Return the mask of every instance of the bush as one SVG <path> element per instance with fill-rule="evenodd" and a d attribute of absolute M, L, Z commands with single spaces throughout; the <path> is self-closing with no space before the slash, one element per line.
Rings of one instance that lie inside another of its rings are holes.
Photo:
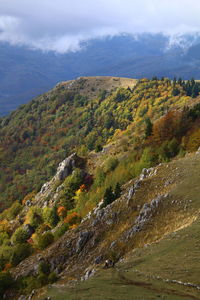
<path fill-rule="evenodd" d="M 15 266 L 17 265 L 23 260 L 32 254 L 32 249 L 31 245 L 30 245 L 27 243 L 22 243 L 24 244 L 19 244 L 14 247 L 13 252 L 11 259 L 11 261 L 10 261 L 13 266 Z"/>
<path fill-rule="evenodd" d="M 46 275 L 47 274 L 41 273 L 37 276 L 37 280 L 40 284 L 40 286 L 46 285 L 48 282 L 48 276 Z"/>
<path fill-rule="evenodd" d="M 19 227 L 19 229 L 18 227 L 14 233 L 11 238 L 11 242 L 14 244 L 22 243 L 27 242 L 25 241 L 29 238 L 29 234 L 23 227 Z"/>
<path fill-rule="evenodd" d="M 117 166 L 119 162 L 117 158 L 115 157 L 111 157 L 107 159 L 104 164 L 104 172 L 106 173 L 114 170 Z"/>
<path fill-rule="evenodd" d="M 39 273 L 43 273 L 44 274 L 49 275 L 50 271 L 50 267 L 49 263 L 48 263 L 44 261 L 42 261 L 39 265 L 39 270 L 38 268 Z"/>
<path fill-rule="evenodd" d="M 107 188 L 105 192 L 103 197 L 104 201 L 104 205 L 105 207 L 110 204 L 115 200 L 115 196 L 113 192 L 111 187 Z"/>
<path fill-rule="evenodd" d="M 57 281 L 58 278 L 55 272 L 51 272 L 48 277 L 48 281 L 49 283 L 53 283 Z"/>
<path fill-rule="evenodd" d="M 28 223 L 35 229 L 40 225 L 43 223 L 42 210 L 41 208 L 35 206 L 30 208 L 26 217 L 26 223 Z"/>
<path fill-rule="evenodd" d="M 57 210 L 57 214 L 62 220 L 62 218 L 66 217 L 67 213 L 67 211 L 65 207 L 63 206 L 59 206 Z"/>
<path fill-rule="evenodd" d="M 6 264 L 10 262 L 13 252 L 13 247 L 9 246 L 1 246 L 0 249 L 0 270 L 3 270 Z"/>
<path fill-rule="evenodd" d="M 0 297 L 2 297 L 6 290 L 12 288 L 12 287 L 14 283 L 14 281 L 10 273 L 8 272 L 0 272 Z"/>
<path fill-rule="evenodd" d="M 66 223 L 62 224 L 54 233 L 54 236 L 56 240 L 62 236 L 69 228 L 69 225 Z"/>
<path fill-rule="evenodd" d="M 80 215 L 78 213 L 74 212 L 73 212 L 67 216 L 64 220 L 64 223 L 66 223 L 70 225 L 71 226 L 75 224 L 80 223 L 81 219 Z"/>
<path fill-rule="evenodd" d="M 16 203 L 12 203 L 14 204 L 9 208 L 7 216 L 8 220 L 10 220 L 15 219 L 18 214 L 19 214 L 22 209 L 22 205 L 18 202 L 14 202 Z"/>
<path fill-rule="evenodd" d="M 7 233 L 5 232 L 1 232 L 0 235 L 0 246 L 4 244 L 4 242 L 9 240 L 9 237 Z"/>
<path fill-rule="evenodd" d="M 102 145 L 98 144 L 96 144 L 95 147 L 95 151 L 96 153 L 102 151 L 103 149 Z"/>
<path fill-rule="evenodd" d="M 54 237 L 52 233 L 51 232 L 47 232 L 45 233 L 41 236 L 38 239 L 38 248 L 42 250 L 49 246 L 52 242 L 53 244 L 54 238 Z"/>
<path fill-rule="evenodd" d="M 54 208 L 45 207 L 43 210 L 43 220 L 51 226 L 55 226 L 58 222 L 59 219 L 56 212 L 56 209 Z"/>
<path fill-rule="evenodd" d="M 103 168 L 97 168 L 95 176 L 95 183 L 94 181 L 95 186 L 98 186 L 96 187 L 100 186 L 104 183 L 106 176 L 102 169 Z"/>

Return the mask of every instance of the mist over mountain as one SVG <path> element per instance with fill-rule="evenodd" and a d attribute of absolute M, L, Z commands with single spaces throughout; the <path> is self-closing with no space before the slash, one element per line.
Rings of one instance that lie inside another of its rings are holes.
<path fill-rule="evenodd" d="M 200 44 L 200 39 L 198 34 L 177 35 L 173 37 L 162 34 L 146 34 L 135 35 L 125 34 L 100 38 L 95 38 L 81 43 L 78 51 L 69 51 L 63 54 L 52 51 L 45 51 L 37 50 L 23 46 L 10 45 L 4 42 L 0 42 L 0 115 L 4 115 L 8 113 L 19 105 L 27 102 L 32 98 L 46 91 L 51 88 L 59 82 L 76 78 L 80 76 L 114 76 L 138 78 L 146 77 L 150 78 L 154 76 L 174 78 L 174 76 L 186 79 L 193 77 L 196 79 L 200 78 L 199 50 Z"/>

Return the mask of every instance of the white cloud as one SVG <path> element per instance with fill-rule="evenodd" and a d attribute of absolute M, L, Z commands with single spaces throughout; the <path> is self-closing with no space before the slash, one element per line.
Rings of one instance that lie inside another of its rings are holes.
<path fill-rule="evenodd" d="M 54 50 L 59 52 L 63 52 L 67 50 L 75 50 L 79 49 L 80 41 L 100 36 L 118 34 L 125 32 L 133 34 L 144 32 L 163 32 L 171 34 L 194 32 L 200 31 L 200 0 L 113 0 L 30 0 L 0 0 L 0 40 L 9 42 L 15 44 L 24 44 L 33 47 L 45 50 Z"/>

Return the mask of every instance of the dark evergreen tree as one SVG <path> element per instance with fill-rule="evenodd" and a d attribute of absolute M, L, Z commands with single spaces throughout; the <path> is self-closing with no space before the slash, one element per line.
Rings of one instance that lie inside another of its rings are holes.
<path fill-rule="evenodd" d="M 178 96 L 180 94 L 180 90 L 176 87 L 174 87 L 174 89 L 172 91 L 172 95 L 174 96 Z"/>
<path fill-rule="evenodd" d="M 182 85 L 183 82 L 181 76 L 178 80 L 178 84 L 181 85 Z"/>
<path fill-rule="evenodd" d="M 175 86 L 177 81 L 176 77 L 174 77 L 173 82 L 173 86 Z"/>
<path fill-rule="evenodd" d="M 104 194 L 104 198 L 103 196 L 104 202 L 104 206 L 106 206 L 112 203 L 115 199 L 114 193 L 113 193 L 111 185 L 109 188 L 107 188 Z"/>
<path fill-rule="evenodd" d="M 145 132 L 145 138 L 147 138 L 152 135 L 153 127 L 153 125 L 150 119 L 151 118 L 147 118 L 145 121 L 146 125 Z"/>
<path fill-rule="evenodd" d="M 115 187 L 114 194 L 115 199 L 119 198 L 121 194 L 121 188 L 119 183 L 117 183 Z"/>
<path fill-rule="evenodd" d="M 196 98 L 199 94 L 199 88 L 197 84 L 194 84 L 192 90 L 191 96 L 192 98 Z"/>

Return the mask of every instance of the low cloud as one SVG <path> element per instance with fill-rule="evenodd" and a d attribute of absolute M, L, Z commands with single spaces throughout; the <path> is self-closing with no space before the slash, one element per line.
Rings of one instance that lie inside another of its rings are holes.
<path fill-rule="evenodd" d="M 161 32 L 172 35 L 196 32 L 200 32 L 200 20 L 199 16 L 200 10 L 200 0 L 194 0 L 119 0 L 57 0 L 0 0 L 0 40 L 19 45 L 26 45 L 30 47 L 45 50 L 51 50 L 59 52 L 74 51 L 79 50 L 81 41 L 93 38 L 124 33 L 135 34 L 146 32 L 156 33 Z"/>

